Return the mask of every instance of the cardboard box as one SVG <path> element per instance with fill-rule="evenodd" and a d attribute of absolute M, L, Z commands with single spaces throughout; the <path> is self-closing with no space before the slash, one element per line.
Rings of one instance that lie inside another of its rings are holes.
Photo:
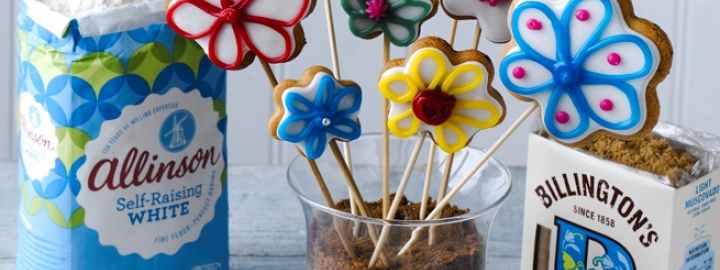
<path fill-rule="evenodd" d="M 636 170 L 614 162 L 600 159 L 537 135 L 530 135 L 521 269 L 572 269 L 679 270 L 703 270 L 720 269 L 720 170 L 715 170 L 683 187 L 677 188 L 662 184 L 656 176 Z"/>

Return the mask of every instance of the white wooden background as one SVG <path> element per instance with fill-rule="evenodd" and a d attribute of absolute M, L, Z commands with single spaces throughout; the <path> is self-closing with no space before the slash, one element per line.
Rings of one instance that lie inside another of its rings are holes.
<path fill-rule="evenodd" d="M 696 129 L 720 134 L 720 123 L 716 104 L 720 99 L 720 87 L 717 82 L 720 75 L 720 52 L 720 15 L 720 0 L 634 0 L 637 13 L 656 22 L 664 28 L 671 38 L 675 47 L 674 69 L 672 74 L 659 89 L 662 105 L 662 119 Z M 264 126 L 272 112 L 270 87 L 257 63 L 245 70 L 231 73 L 229 77 L 229 111 L 230 161 L 232 165 L 247 165 L 280 164 L 290 159 L 294 152 L 291 147 L 271 141 Z M 381 67 L 381 40 L 361 40 L 353 37 L 347 28 L 347 17 L 342 11 L 337 0 L 334 6 L 344 78 L 356 80 L 364 87 L 365 101 L 362 117 L 365 132 L 374 132 L 381 130 L 380 97 L 374 86 Z M 14 0 L 0 0 L 0 118 L 0 153 L 0 161 L 14 160 L 16 143 L 14 136 L 14 69 L 13 65 L 14 53 L 13 31 L 14 27 Z M 330 65 L 329 53 L 322 1 L 315 11 L 304 23 L 308 44 L 299 58 L 292 63 L 275 66 L 279 78 L 296 78 L 310 65 Z M 504 95 L 508 101 L 509 115 L 505 123 L 494 130 L 481 133 L 475 138 L 474 144 L 487 147 L 528 105 L 512 100 L 496 80 L 495 85 Z M 525 129 L 515 135 L 499 155 L 500 159 L 511 165 L 523 165 L 526 153 L 526 135 L 534 125 L 526 124 Z M 440 10 L 437 15 L 423 27 L 423 35 L 448 36 L 450 19 Z M 474 24 L 466 20 L 460 27 L 458 48 L 469 48 Z M 501 48 L 483 41 L 481 49 L 495 59 Z M 403 57 L 404 49 L 393 48 L 393 57 Z"/>

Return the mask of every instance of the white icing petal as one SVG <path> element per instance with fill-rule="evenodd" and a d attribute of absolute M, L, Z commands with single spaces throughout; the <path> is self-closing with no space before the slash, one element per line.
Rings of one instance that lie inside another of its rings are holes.
<path fill-rule="evenodd" d="M 184 2 L 178 5 L 174 12 L 169 14 L 170 18 L 169 19 L 173 22 L 183 31 L 192 36 L 201 36 L 206 34 L 217 20 L 217 18 L 199 8 L 190 2 Z"/>
<path fill-rule="evenodd" d="M 570 96 L 561 92 L 556 108 L 543 109 L 543 120 L 546 126 L 550 127 L 553 126 L 563 133 L 568 133 L 573 131 L 580 126 L 582 119 L 580 113 L 577 109 L 576 105 L 570 97 Z M 557 115 L 566 113 L 568 117 L 566 123 L 562 123 Z M 550 99 L 549 95 L 545 95 L 540 99 Z M 547 105 L 547 101 L 542 103 Z M 555 134 L 553 135 L 557 136 L 560 134 Z"/>
<path fill-rule="evenodd" d="M 516 20 L 511 21 L 513 25 L 517 25 L 520 37 L 515 37 L 519 42 L 523 41 L 533 50 L 546 58 L 553 60 L 557 60 L 557 53 L 556 44 L 557 36 L 553 27 L 553 24 L 556 19 L 552 19 L 538 9 L 533 8 L 529 8 L 523 10 L 519 15 Z M 534 29 L 531 29 L 530 25 L 535 25 Z"/>
<path fill-rule="evenodd" d="M 637 73 L 643 70 L 647 65 L 653 63 L 648 63 L 651 59 L 646 58 L 642 49 L 637 44 L 629 42 L 618 42 L 594 51 L 589 55 L 584 64 L 584 68 L 589 71 L 602 74 L 613 75 L 623 75 Z M 619 59 L 618 62 L 609 61 Z M 609 59 L 609 58 L 617 57 L 614 59 Z"/>
<path fill-rule="evenodd" d="M 236 63 L 241 56 L 242 58 L 244 54 L 242 53 L 244 49 L 243 46 L 237 42 L 238 38 L 231 24 L 223 24 L 215 37 L 214 48 L 210 48 L 216 53 L 217 60 L 226 65 L 232 65 Z M 238 45 L 242 46 L 242 47 L 238 47 Z"/>
<path fill-rule="evenodd" d="M 553 76 L 550 70 L 536 62 L 528 59 L 519 59 L 508 64 L 508 68 L 505 70 L 508 74 L 503 74 L 510 82 L 518 87 L 526 88 L 527 92 L 547 91 L 553 80 Z M 528 93 L 522 95 L 529 96 L 532 94 Z"/>
<path fill-rule="evenodd" d="M 280 32 L 266 25 L 257 23 L 248 22 L 243 23 L 249 38 L 252 45 L 256 47 L 254 51 L 258 52 L 259 57 L 266 58 L 268 62 L 280 62 L 286 60 L 284 56 L 291 53 L 294 47 L 287 48 L 286 45 L 294 46 L 293 38 L 290 34 L 291 29 L 287 28 L 280 28 L 279 30 L 284 31 L 285 36 Z"/>
<path fill-rule="evenodd" d="M 285 27 L 295 23 L 303 17 L 305 16 L 309 9 L 309 0 L 283 0 L 281 5 L 272 1 L 264 0 L 266 1 L 251 1 L 246 9 L 248 15 L 272 19 L 285 23 Z"/>
<path fill-rule="evenodd" d="M 414 32 L 412 32 L 413 30 L 403 25 L 394 23 L 391 21 L 387 21 L 385 25 L 390 33 L 394 38 L 398 40 L 405 41 L 411 39 Z"/>
<path fill-rule="evenodd" d="M 394 15 L 399 18 L 406 20 L 417 20 L 425 15 L 426 15 L 425 9 L 423 7 L 415 5 L 406 5 L 399 8 L 394 11 Z"/>
<path fill-rule="evenodd" d="M 611 87 L 604 85 L 597 85 L 591 86 L 587 85 L 582 87 L 582 90 L 588 102 L 588 104 L 596 116 L 606 121 L 617 124 L 625 121 L 629 121 L 632 115 L 631 112 L 631 106 L 627 95 L 615 87 Z M 605 110 L 603 110 L 603 105 L 605 106 Z M 641 115 L 645 115 L 644 111 Z"/>
<path fill-rule="evenodd" d="M 444 8 L 451 16 L 458 17 L 473 17 L 477 20 L 481 27 L 483 36 L 489 41 L 497 43 L 503 43 L 510 40 L 510 32 L 507 26 L 507 15 L 511 1 L 502 0 L 498 2 L 496 6 L 489 5 L 487 1 L 471 0 L 443 0 L 442 4 Z"/>
<path fill-rule="evenodd" d="M 607 12 L 612 12 L 612 9 L 606 9 L 601 0 L 588 0 L 580 2 L 570 14 L 568 18 L 570 21 L 570 33 L 571 49 L 572 55 L 576 55 L 580 49 L 587 46 L 589 39 L 594 33 L 596 31 L 604 31 L 607 27 L 608 22 L 605 22 L 605 26 L 601 25 L 601 24 L 605 18 Z"/>
<path fill-rule="evenodd" d="M 424 48 L 417 51 L 407 60 L 406 73 L 414 77 L 420 79 L 419 84 L 430 89 L 434 89 L 440 85 L 448 71 L 448 69 L 451 65 L 449 60 L 442 51 L 434 48 Z M 409 69 L 414 66 L 419 66 L 420 68 L 414 71 Z M 427 57 L 431 54 L 440 56 L 438 57 Z M 420 64 L 415 64 L 420 61 Z"/>

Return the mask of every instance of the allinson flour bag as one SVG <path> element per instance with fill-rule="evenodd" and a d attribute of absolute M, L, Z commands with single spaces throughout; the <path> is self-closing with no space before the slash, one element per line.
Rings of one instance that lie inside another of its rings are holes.
<path fill-rule="evenodd" d="M 19 212 L 17 269 L 228 269 L 228 212 L 226 188 L 226 155 L 225 72 L 214 66 L 195 43 L 178 36 L 164 24 L 164 0 L 144 0 L 50 1 L 24 0 L 18 20 L 18 90 L 17 95 L 21 201 Z"/>

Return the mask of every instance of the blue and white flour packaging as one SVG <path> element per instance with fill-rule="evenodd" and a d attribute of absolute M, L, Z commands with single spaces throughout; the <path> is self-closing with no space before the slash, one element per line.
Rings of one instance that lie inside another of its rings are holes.
<path fill-rule="evenodd" d="M 164 24 L 164 0 L 94 1 L 100 3 L 112 2 L 118 5 L 104 8 L 97 6 L 87 11 L 69 15 L 58 11 L 57 6 L 71 1 L 55 1 L 23 0 L 21 4 L 18 21 L 18 72 L 17 95 L 21 203 L 19 211 L 17 269 L 209 269 L 228 269 L 228 207 L 226 190 L 226 118 L 225 107 L 226 73 L 214 65 L 196 44 L 177 35 Z"/>
<path fill-rule="evenodd" d="M 563 145 L 536 134 L 530 136 L 521 270 L 540 270 L 544 269 L 563 270 L 596 269 L 601 270 L 720 270 L 720 139 L 712 135 L 695 132 L 662 123 L 654 130 L 658 135 L 670 139 L 675 146 L 682 147 L 701 160 L 696 165 L 698 176 L 685 175 L 680 182 L 668 182 L 666 178 L 625 166 Z"/>

